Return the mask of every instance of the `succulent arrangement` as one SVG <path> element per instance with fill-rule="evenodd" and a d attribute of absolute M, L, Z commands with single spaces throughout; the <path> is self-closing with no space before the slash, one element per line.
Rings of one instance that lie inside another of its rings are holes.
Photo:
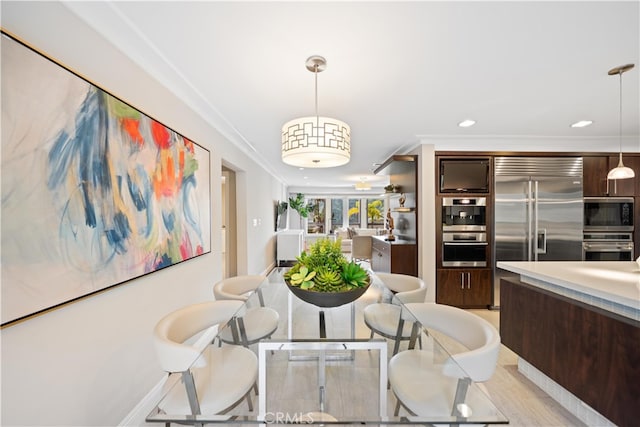
<path fill-rule="evenodd" d="M 297 258 L 296 264 L 284 274 L 285 280 L 291 285 L 302 289 L 320 292 L 342 292 L 369 286 L 370 279 L 366 270 L 353 261 L 349 262 L 342 252 L 340 240 L 332 241 L 328 239 L 320 239 L 310 246 L 309 252 L 303 251 Z"/>

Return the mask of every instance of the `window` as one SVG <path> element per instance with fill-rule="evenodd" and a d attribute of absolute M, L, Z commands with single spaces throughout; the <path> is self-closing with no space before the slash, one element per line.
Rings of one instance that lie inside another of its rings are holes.
<path fill-rule="evenodd" d="M 360 199 L 348 199 L 348 203 L 349 211 L 348 209 L 349 225 L 351 227 L 360 227 L 361 222 L 360 219 Z"/>
<path fill-rule="evenodd" d="M 367 199 L 367 220 L 368 228 L 384 228 L 385 217 L 384 214 L 384 200 L 380 199 Z"/>
<path fill-rule="evenodd" d="M 338 229 L 343 227 L 343 199 L 331 199 L 331 231 Z"/>
<path fill-rule="evenodd" d="M 309 199 L 308 204 L 308 218 L 307 233 L 325 233 L 326 201 L 325 199 Z"/>

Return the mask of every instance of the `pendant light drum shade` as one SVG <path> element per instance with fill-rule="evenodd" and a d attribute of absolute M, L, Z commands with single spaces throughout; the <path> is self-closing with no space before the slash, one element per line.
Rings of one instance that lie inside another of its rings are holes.
<path fill-rule="evenodd" d="M 284 124 L 282 128 L 282 139 L 281 156 L 284 163 L 294 166 L 306 168 L 324 168 L 340 166 L 350 162 L 350 127 L 343 121 L 327 117 L 321 117 L 318 113 L 318 102 L 317 75 L 326 69 L 326 59 L 320 56 L 315 55 L 308 58 L 305 65 L 308 70 L 314 73 L 315 81 L 315 116 L 296 118 Z"/>
<path fill-rule="evenodd" d="M 325 117 L 310 116 L 293 119 L 282 126 L 282 159 L 284 163 L 294 166 L 309 168 L 321 168 L 341 166 L 348 163 L 350 159 L 350 127 L 344 122 L 336 119 Z"/>

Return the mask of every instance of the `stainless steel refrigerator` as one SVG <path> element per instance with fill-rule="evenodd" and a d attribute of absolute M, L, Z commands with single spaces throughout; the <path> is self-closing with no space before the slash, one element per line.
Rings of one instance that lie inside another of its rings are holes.
<path fill-rule="evenodd" d="M 495 157 L 494 162 L 494 206 L 493 249 L 494 273 L 493 308 L 499 308 L 500 300 L 500 279 L 515 275 L 496 267 L 497 261 L 535 261 L 582 260 L 583 216 L 582 157 L 561 157 L 557 158 L 539 157 Z"/>

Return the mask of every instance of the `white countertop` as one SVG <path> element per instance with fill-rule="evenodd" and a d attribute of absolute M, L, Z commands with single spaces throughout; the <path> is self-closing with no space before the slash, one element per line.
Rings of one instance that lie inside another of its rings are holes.
<path fill-rule="evenodd" d="M 523 282 L 535 284 L 523 279 L 530 278 L 615 303 L 628 307 L 634 310 L 640 310 L 640 266 L 635 261 L 621 262 L 565 261 L 547 261 L 545 262 L 498 262 L 496 267 L 515 273 L 520 274 Z"/>

